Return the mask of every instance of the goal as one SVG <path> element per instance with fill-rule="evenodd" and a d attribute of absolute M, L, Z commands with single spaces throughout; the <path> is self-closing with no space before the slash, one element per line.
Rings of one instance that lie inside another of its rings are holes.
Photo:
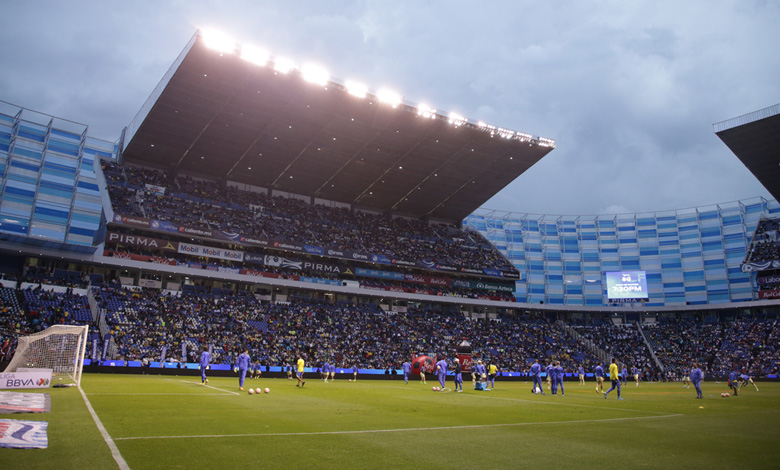
<path fill-rule="evenodd" d="M 53 369 L 52 382 L 55 386 L 60 384 L 64 386 L 79 386 L 81 378 L 89 328 L 88 326 L 62 325 L 54 325 L 40 332 L 19 337 L 16 351 L 5 372 L 16 372 L 20 369 L 32 368 L 45 369 Z"/>

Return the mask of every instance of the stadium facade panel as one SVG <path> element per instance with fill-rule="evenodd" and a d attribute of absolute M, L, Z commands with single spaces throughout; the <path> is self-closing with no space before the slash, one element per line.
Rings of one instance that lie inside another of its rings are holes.
<path fill-rule="evenodd" d="M 516 297 L 519 302 L 538 304 L 595 306 L 610 305 L 605 288 L 605 271 L 646 271 L 648 294 L 645 306 L 703 305 L 756 300 L 755 274 L 742 272 L 742 266 L 753 234 L 760 218 L 780 215 L 780 204 L 775 200 L 755 198 L 735 202 L 662 212 L 590 216 L 567 216 L 518 213 L 479 209 L 464 219 L 463 227 L 477 230 L 503 253 L 520 272 L 521 278 L 516 283 Z"/>
<path fill-rule="evenodd" d="M 0 223 L 0 235 L 2 239 L 50 246 L 71 251 L 89 251 L 103 239 L 105 228 L 102 196 L 105 192 L 104 185 L 100 185 L 94 163 L 101 158 L 116 158 L 117 146 L 113 143 L 87 137 L 87 126 L 16 106 L 0 101 Z"/>

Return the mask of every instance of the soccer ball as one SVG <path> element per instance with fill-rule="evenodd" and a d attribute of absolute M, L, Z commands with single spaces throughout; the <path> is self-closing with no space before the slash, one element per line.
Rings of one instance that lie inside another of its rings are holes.
<path fill-rule="evenodd" d="M 536 394 L 537 394 L 541 393 L 541 391 L 539 387 L 535 387 L 534 392 Z"/>
<path fill-rule="evenodd" d="M 730 393 L 726 392 L 725 395 L 726 398 L 730 397 Z"/>
<path fill-rule="evenodd" d="M 352 379 L 349 379 L 349 382 L 352 382 Z"/>
<path fill-rule="evenodd" d="M 269 388 L 265 388 L 264 391 L 266 394 L 270 393 L 270 389 Z"/>
<path fill-rule="evenodd" d="M 261 394 L 262 391 L 261 388 L 256 388 L 255 393 L 257 394 Z"/>
<path fill-rule="evenodd" d="M 248 391 L 249 396 L 250 395 L 253 395 L 255 393 L 254 389 L 250 388 Z"/>

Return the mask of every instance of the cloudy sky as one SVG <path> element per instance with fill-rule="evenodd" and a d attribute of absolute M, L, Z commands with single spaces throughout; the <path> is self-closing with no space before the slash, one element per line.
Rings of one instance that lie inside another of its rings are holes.
<path fill-rule="evenodd" d="M 495 210 L 555 214 L 603 214 L 668 210 L 770 195 L 714 134 L 711 124 L 780 103 L 780 2 L 768 0 L 645 1 L 330 1 L 176 1 L 56 1 L 4 2 L 0 22 L 0 100 L 89 125 L 92 136 L 115 141 L 198 28 L 213 28 L 228 33 L 238 42 L 265 47 L 272 55 L 289 57 L 299 63 L 316 60 L 339 79 L 359 79 L 373 89 L 390 86 L 411 101 L 427 103 L 442 111 L 455 111 L 470 118 L 556 140 L 556 149 L 483 206 Z"/>

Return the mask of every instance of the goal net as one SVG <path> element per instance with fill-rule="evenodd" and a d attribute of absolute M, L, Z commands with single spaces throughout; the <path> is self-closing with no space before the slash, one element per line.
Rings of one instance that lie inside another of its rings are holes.
<path fill-rule="evenodd" d="M 19 336 L 15 354 L 4 372 L 16 372 L 20 369 L 32 368 L 37 369 L 53 369 L 52 381 L 53 385 L 80 385 L 89 327 L 85 326 L 65 325 L 54 325 L 40 332 L 25 336 Z"/>

